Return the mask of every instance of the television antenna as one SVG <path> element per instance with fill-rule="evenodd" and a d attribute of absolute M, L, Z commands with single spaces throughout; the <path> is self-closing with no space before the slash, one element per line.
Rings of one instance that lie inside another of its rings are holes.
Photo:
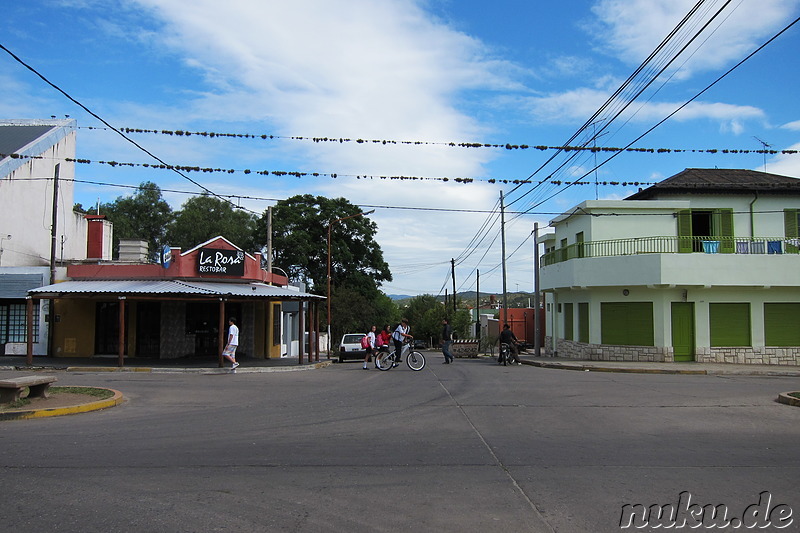
<path fill-rule="evenodd" d="M 772 145 L 757 137 L 758 136 L 753 136 L 753 138 L 763 145 L 764 172 L 766 173 L 766 159 L 767 153 L 769 150 L 773 145 Z"/>

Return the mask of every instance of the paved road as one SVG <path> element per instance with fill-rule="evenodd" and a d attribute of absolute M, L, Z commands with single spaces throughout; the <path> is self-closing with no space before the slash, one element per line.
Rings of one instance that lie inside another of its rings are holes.
<path fill-rule="evenodd" d="M 800 379 L 787 377 L 646 375 L 579 372 L 530 367 L 500 367 L 486 360 L 459 360 L 446 366 L 430 356 L 428 368 L 417 374 L 403 367 L 386 372 L 363 371 L 359 362 L 305 372 L 216 374 L 59 373 L 59 385 L 107 386 L 124 392 L 128 403 L 102 412 L 47 419 L 0 422 L 0 531 L 162 532 L 207 531 L 471 531 L 593 532 L 618 531 L 623 504 L 677 504 L 681 491 L 692 495 L 692 503 L 728 506 L 730 516 L 738 516 L 765 491 L 772 493 L 771 508 L 783 503 L 794 510 L 793 524 L 781 531 L 797 531 L 800 524 L 800 408 L 775 403 L 777 392 L 800 389 Z"/>

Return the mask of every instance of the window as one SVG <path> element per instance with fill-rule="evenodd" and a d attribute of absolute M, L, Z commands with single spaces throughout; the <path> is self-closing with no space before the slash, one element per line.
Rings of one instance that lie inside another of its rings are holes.
<path fill-rule="evenodd" d="M 576 234 L 576 238 L 577 258 L 581 258 L 585 257 L 584 244 L 584 232 L 580 232 Z"/>
<path fill-rule="evenodd" d="M 20 343 L 27 342 L 27 303 L 0 303 L 0 344 L 9 343 Z M 33 336 L 36 340 L 39 335 L 39 301 L 33 303 Z"/>
<path fill-rule="evenodd" d="M 750 303 L 710 303 L 709 307 L 710 327 L 710 343 L 712 347 L 730 347 L 751 346 Z"/>
<path fill-rule="evenodd" d="M 654 346 L 653 302 L 602 302 L 601 307 L 601 340 L 602 344 L 619 345 Z"/>
<path fill-rule="evenodd" d="M 767 346 L 800 346 L 800 303 L 764 303 L 764 318 L 765 340 Z"/>
<path fill-rule="evenodd" d="M 574 324 L 573 303 L 564 303 L 564 314 L 563 318 L 564 330 L 564 340 L 573 340 L 574 334 Z"/>
<path fill-rule="evenodd" d="M 702 241 L 711 239 L 720 241 L 719 252 L 724 253 L 735 253 L 733 226 L 733 209 L 714 209 L 712 210 L 682 210 L 678 212 L 678 222 L 679 252 L 686 253 L 703 251 Z"/>
<path fill-rule="evenodd" d="M 589 343 L 589 303 L 578 303 L 578 341 L 584 343 Z"/>

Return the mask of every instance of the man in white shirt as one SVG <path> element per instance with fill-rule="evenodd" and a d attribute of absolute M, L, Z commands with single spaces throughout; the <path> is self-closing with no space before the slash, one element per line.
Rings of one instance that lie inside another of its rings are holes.
<path fill-rule="evenodd" d="M 239 330 L 236 325 L 236 321 L 234 317 L 230 317 L 228 322 L 229 326 L 228 341 L 222 353 L 222 355 L 232 363 L 231 370 L 235 370 L 240 364 L 236 361 L 235 355 L 238 344 Z"/>

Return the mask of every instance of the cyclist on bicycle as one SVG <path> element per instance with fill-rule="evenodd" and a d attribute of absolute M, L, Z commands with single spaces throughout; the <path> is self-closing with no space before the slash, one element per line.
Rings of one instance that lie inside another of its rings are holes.
<path fill-rule="evenodd" d="M 509 348 L 509 354 L 511 361 L 516 362 L 519 366 L 521 363 L 518 354 L 518 349 L 517 345 L 518 341 L 515 335 L 508 324 L 504 324 L 503 329 L 499 337 L 499 342 L 507 344 Z"/>
<path fill-rule="evenodd" d="M 395 363 L 397 364 L 401 363 L 402 351 L 403 345 L 406 339 L 413 339 L 412 335 L 409 334 L 410 328 L 407 318 L 403 318 L 401 322 L 397 327 L 392 335 L 392 339 L 395 347 Z"/>

